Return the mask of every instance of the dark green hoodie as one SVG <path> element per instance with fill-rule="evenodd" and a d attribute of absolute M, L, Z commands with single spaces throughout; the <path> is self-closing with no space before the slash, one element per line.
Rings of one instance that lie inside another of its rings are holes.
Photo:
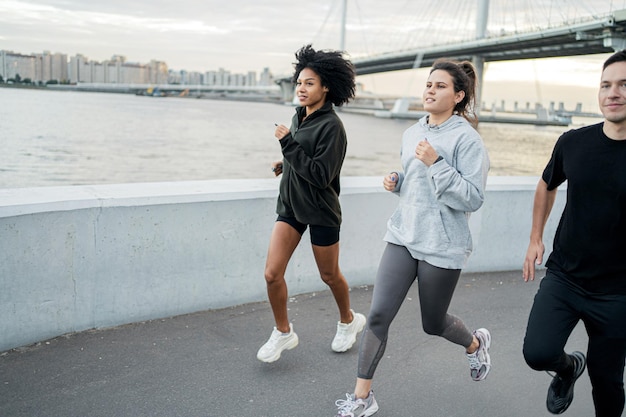
<path fill-rule="evenodd" d="M 341 223 L 341 209 L 339 201 L 340 187 L 340 173 L 346 152 L 347 144 L 346 134 L 342 122 L 334 110 L 332 103 L 326 102 L 322 107 L 302 121 L 306 111 L 305 107 L 297 107 L 293 117 L 289 134 L 280 140 L 283 156 L 283 170 L 276 210 L 279 215 L 286 217 L 294 217 L 302 224 L 335 227 L 339 227 Z"/>

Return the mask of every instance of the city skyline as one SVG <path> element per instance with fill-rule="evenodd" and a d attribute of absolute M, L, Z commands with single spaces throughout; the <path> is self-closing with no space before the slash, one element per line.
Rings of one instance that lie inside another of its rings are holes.
<path fill-rule="evenodd" d="M 521 106 L 542 103 L 545 107 L 554 102 L 564 103 L 570 110 L 580 103 L 586 111 L 594 112 L 597 108 L 597 87 L 599 83 L 601 63 L 611 54 L 603 54 L 598 56 L 562 58 L 494 63 L 508 68 L 500 71 L 509 75 L 489 78 L 489 66 L 494 64 L 487 64 L 485 81 L 483 85 L 483 103 L 496 106 L 505 104 L 510 110 L 516 103 Z M 69 69 L 78 61 L 83 60 L 102 66 L 109 65 L 119 67 L 120 62 L 127 62 L 133 75 L 125 83 L 166 84 L 182 84 L 229 85 L 238 86 L 271 85 L 274 76 L 266 67 L 260 74 L 258 80 L 256 70 L 245 73 L 234 73 L 222 67 L 217 70 L 195 71 L 176 70 L 168 67 L 166 62 L 154 61 L 147 63 L 139 63 L 121 54 L 116 54 L 104 61 L 95 61 L 81 55 L 72 56 L 58 52 L 43 51 L 43 55 L 56 56 L 62 55 L 67 59 Z M 428 76 L 428 68 L 424 68 L 417 70 L 408 70 L 372 76 L 357 77 L 357 81 L 365 91 L 384 96 L 419 96 Z M 559 82 L 540 82 L 518 79 L 517 73 L 544 73 L 546 68 L 550 68 L 553 75 L 560 77 Z M 138 68 L 145 67 L 148 72 L 156 65 L 168 68 L 165 75 L 167 82 L 163 78 L 151 79 L 149 74 L 138 75 Z M 393 78 L 391 82 L 398 90 L 388 89 L 382 93 L 376 87 L 376 82 L 385 77 Z M 89 78 L 85 82 L 125 82 L 119 79 L 108 80 Z M 8 52 L 0 49 L 0 75 L 3 75 L 2 66 L 2 54 Z M 588 80 L 580 77 L 585 70 L 588 74 Z M 569 70 L 573 66 L 577 66 L 578 71 L 573 73 Z M 23 56 L 30 56 L 19 51 L 10 51 Z M 33 54 L 42 57 L 42 52 Z M 69 79 L 73 84 L 76 79 Z M 103 77 L 101 68 L 99 76 Z M 3 77 L 5 82 L 9 78 Z M 568 87 L 567 82 L 573 84 Z"/>
<path fill-rule="evenodd" d="M 74 84 L 79 82 L 94 83 L 182 84 L 228 85 L 239 86 L 271 85 L 272 76 L 267 67 L 259 72 L 251 70 L 244 73 L 236 73 L 221 67 L 217 69 L 208 69 L 204 71 L 195 71 L 177 70 L 170 68 L 166 62 L 153 60 L 146 63 L 129 60 L 125 55 L 117 54 L 103 61 L 97 61 L 81 54 L 71 55 L 61 52 L 46 51 L 26 53 L 22 51 L 4 50 L 0 49 L 0 75 L 3 81 L 13 80 L 17 78 L 40 84 L 49 82 L 68 83 Z"/>

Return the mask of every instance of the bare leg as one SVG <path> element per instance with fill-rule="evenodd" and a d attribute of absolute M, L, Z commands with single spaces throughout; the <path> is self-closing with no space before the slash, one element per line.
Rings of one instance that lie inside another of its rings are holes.
<path fill-rule="evenodd" d="M 339 242 L 329 246 L 322 246 L 312 245 L 314 255 L 321 278 L 330 288 L 339 309 L 341 323 L 351 323 L 353 319 L 350 309 L 349 287 L 345 278 L 341 272 L 338 264 L 339 252 Z"/>
<path fill-rule="evenodd" d="M 478 349 L 480 344 L 476 336 L 473 336 L 472 342 L 470 346 L 466 348 L 466 352 L 470 354 L 474 353 Z"/>
<path fill-rule="evenodd" d="M 287 334 L 290 330 L 287 308 L 287 303 L 288 293 L 284 275 L 289 261 L 301 238 L 300 234 L 290 225 L 278 220 L 275 224 L 271 235 L 265 269 L 265 277 L 268 296 L 276 324 L 276 329 Z"/>
<path fill-rule="evenodd" d="M 370 379 L 357 378 L 354 393 L 356 397 L 356 398 L 360 398 L 363 399 L 367 398 L 371 389 L 372 384 L 372 380 Z"/>

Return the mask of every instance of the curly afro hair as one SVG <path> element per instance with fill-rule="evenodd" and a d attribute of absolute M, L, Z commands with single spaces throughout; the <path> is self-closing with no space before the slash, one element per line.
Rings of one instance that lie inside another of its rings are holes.
<path fill-rule="evenodd" d="M 322 85 L 328 88 L 327 100 L 338 106 L 349 102 L 355 95 L 356 86 L 355 81 L 356 72 L 352 62 L 344 58 L 342 51 L 326 50 L 315 51 L 311 44 L 304 46 L 295 53 L 296 61 L 294 64 L 295 70 L 292 80 L 295 84 L 302 69 L 308 68 L 312 70 L 320 77 Z"/>

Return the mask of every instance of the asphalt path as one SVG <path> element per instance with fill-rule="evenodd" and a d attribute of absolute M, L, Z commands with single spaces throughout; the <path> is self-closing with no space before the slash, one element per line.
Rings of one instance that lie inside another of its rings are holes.
<path fill-rule="evenodd" d="M 268 302 L 258 303 L 67 335 L 0 354 L 0 416 L 111 417 L 117 416 L 266 417 L 335 416 L 334 402 L 353 390 L 358 356 L 357 345 L 347 353 L 337 354 L 329 349 L 339 316 L 329 290 L 289 298 L 289 315 L 300 340 L 299 347 L 284 353 L 279 361 L 268 365 L 256 360 L 256 352 L 269 336 L 274 324 Z M 524 283 L 519 271 L 496 273 L 462 274 L 450 311 L 463 319 L 469 328 L 487 327 L 492 333 L 492 371 L 484 382 L 472 382 L 463 349 L 440 338 L 426 335 L 421 328 L 417 287 L 413 286 L 391 328 L 387 349 L 376 373 L 373 386 L 380 409 L 375 417 L 479 417 L 531 417 L 550 416 L 545 407 L 546 392 L 551 379 L 546 373 L 533 371 L 524 362 L 521 351 L 527 317 L 539 282 Z M 586 371 L 576 384 L 574 402 L 564 416 L 589 417 L 594 415 L 588 375 Z M 373 287 L 351 288 L 351 305 L 356 311 L 367 314 Z M 568 342 L 567 350 L 586 350 L 587 336 L 579 324 Z"/>

